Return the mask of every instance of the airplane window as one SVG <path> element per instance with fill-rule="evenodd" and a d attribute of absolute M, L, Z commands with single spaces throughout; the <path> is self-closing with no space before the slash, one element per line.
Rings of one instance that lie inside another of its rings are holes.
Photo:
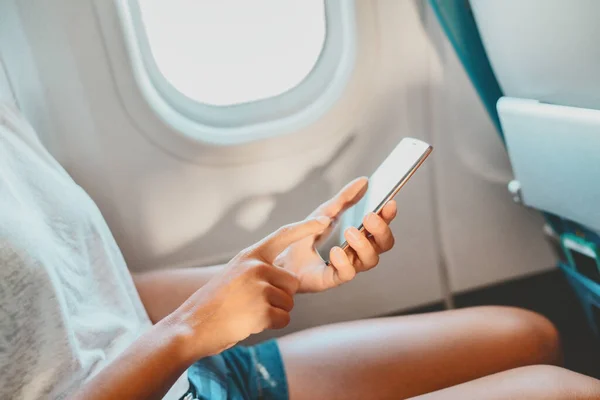
<path fill-rule="evenodd" d="M 158 68 L 169 83 L 181 93 L 198 102 L 215 106 L 228 106 L 270 98 L 289 91 L 303 81 L 315 66 L 322 52 L 326 35 L 325 0 L 304 0 L 300 1 L 282 0 L 138 0 L 142 19 L 152 54 Z"/>
<path fill-rule="evenodd" d="M 188 154 L 190 139 L 198 144 L 239 145 L 298 132 L 325 115 L 344 94 L 351 77 L 355 76 L 357 57 L 357 17 L 355 0 L 143 0 L 120 0 L 115 2 L 136 83 L 146 101 L 144 106 L 134 105 L 136 94 L 123 89 L 121 95 L 131 103 L 135 119 L 146 125 L 145 105 L 178 135 L 166 137 L 164 131 L 148 123 L 143 130 L 156 142 L 178 154 Z M 114 61 L 124 80 L 129 78 L 115 52 Z M 105 31 L 110 44 L 110 28 Z"/>

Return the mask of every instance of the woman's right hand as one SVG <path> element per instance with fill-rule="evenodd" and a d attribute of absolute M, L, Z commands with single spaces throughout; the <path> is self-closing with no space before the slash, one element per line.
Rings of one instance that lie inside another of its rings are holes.
<path fill-rule="evenodd" d="M 222 272 L 197 291 L 172 314 L 168 319 L 189 329 L 192 357 L 196 359 L 219 353 L 251 335 L 261 332 L 266 329 L 279 329 L 287 326 L 290 320 L 290 312 L 294 305 L 293 297 L 298 289 L 299 281 L 294 274 L 282 268 L 274 266 L 273 262 L 279 254 L 292 244 L 307 237 L 320 234 L 328 227 L 331 221 L 326 217 L 318 217 L 282 227 L 258 243 L 242 251 L 227 264 Z"/>

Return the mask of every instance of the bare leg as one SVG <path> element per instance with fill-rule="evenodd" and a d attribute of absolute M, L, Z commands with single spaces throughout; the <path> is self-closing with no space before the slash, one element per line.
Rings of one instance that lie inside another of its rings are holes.
<path fill-rule="evenodd" d="M 504 307 L 478 307 L 430 314 L 385 318 L 329 325 L 300 332 L 281 338 L 279 343 L 287 374 L 291 400 L 316 399 L 400 399 L 431 392 L 502 371 L 532 364 L 557 364 L 560 359 L 558 335 L 553 325 L 542 316 L 528 311 Z"/>
<path fill-rule="evenodd" d="M 414 400 L 499 400 L 516 399 L 539 400 L 561 400 L 565 399 L 574 400 L 595 400 L 600 399 L 600 381 L 577 373 L 553 366 L 541 365 L 523 367 L 492 375 L 439 391 L 414 398 Z"/>

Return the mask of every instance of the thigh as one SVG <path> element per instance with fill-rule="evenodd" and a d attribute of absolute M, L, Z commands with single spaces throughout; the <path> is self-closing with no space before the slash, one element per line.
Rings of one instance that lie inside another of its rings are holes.
<path fill-rule="evenodd" d="M 418 315 L 375 319 L 329 325 L 300 332 L 279 339 L 278 343 L 285 366 L 291 400 L 326 398 L 331 399 L 399 399 L 430 392 L 501 371 L 525 365 L 557 363 L 559 358 L 558 334 L 552 324 L 543 317 L 528 311 L 503 307 L 479 307 Z"/>
<path fill-rule="evenodd" d="M 413 400 L 452 400 L 456 399 L 469 400 L 497 400 L 516 399 L 539 400 L 595 400 L 600 398 L 600 381 L 583 375 L 554 366 L 540 365 L 523 367 L 499 373 L 435 392 L 414 398 Z"/>

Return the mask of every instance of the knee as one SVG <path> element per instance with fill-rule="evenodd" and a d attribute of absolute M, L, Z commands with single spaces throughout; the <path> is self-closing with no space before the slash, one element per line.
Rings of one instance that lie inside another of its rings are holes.
<path fill-rule="evenodd" d="M 481 311 L 487 314 L 488 321 L 493 321 L 493 327 L 500 336 L 514 347 L 520 354 L 523 360 L 524 365 L 535 364 L 548 364 L 559 365 L 562 359 L 559 334 L 553 323 L 543 316 L 534 312 L 522 309 L 512 307 L 490 306 L 480 307 Z"/>
<path fill-rule="evenodd" d="M 509 372 L 509 374 L 518 376 L 524 385 L 523 390 L 523 394 L 529 392 L 538 394 L 542 391 L 547 392 L 545 398 L 560 398 L 579 399 L 583 400 L 588 399 L 596 399 L 600 398 L 600 381 L 595 379 L 560 367 L 548 365 L 534 365 L 525 367 L 518 368 Z"/>

